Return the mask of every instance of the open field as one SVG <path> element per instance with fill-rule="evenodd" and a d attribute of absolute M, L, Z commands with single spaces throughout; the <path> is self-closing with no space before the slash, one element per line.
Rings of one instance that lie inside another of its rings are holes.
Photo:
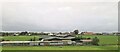
<path fill-rule="evenodd" d="M 8 46 L 10 47 L 5 46 L 4 45 L 3 50 L 117 50 L 117 46 Z"/>
<path fill-rule="evenodd" d="M 82 35 L 83 38 L 84 37 L 89 38 L 90 37 L 91 38 L 98 37 L 100 40 L 99 44 L 118 44 L 118 36 L 114 36 L 110 35 L 112 36 L 106 35 Z M 36 37 L 36 40 L 39 40 L 40 36 L 5 36 L 1 39 L 3 39 L 13 41 L 27 41 L 34 38 L 35 37 Z M 80 37 L 81 35 L 77 35 Z"/>
<path fill-rule="evenodd" d="M 97 37 L 100 39 L 100 43 L 99 41 L 100 46 L 8 46 L 10 47 L 6 46 L 3 46 L 3 50 L 117 50 L 118 48 L 117 43 L 118 45 L 118 36 L 114 36 L 110 35 L 112 36 L 106 35 L 102 36 L 104 35 L 84 35 L 81 37 L 88 37 L 92 38 Z M 32 38 L 36 37 L 36 40 L 39 40 L 37 39 L 41 37 L 39 36 L 5 36 L 2 38 L 6 40 L 19 41 L 23 41 L 28 40 Z M 107 46 L 101 46 L 104 45 L 105 45 Z M 105 44 L 110 44 L 108 45 Z M 79 36 L 81 36 L 80 34 Z"/>
<path fill-rule="evenodd" d="M 2 36 L 4 37 L 2 39 L 6 40 L 15 41 L 27 41 L 34 38 L 35 37 L 37 41 L 38 39 L 39 41 L 40 36 Z"/>
<path fill-rule="evenodd" d="M 97 38 L 101 41 L 99 43 L 100 45 L 105 44 L 118 44 L 118 36 L 108 35 L 84 35 L 81 37 L 85 37 L 89 38 L 90 36 L 90 38 L 99 37 Z"/>

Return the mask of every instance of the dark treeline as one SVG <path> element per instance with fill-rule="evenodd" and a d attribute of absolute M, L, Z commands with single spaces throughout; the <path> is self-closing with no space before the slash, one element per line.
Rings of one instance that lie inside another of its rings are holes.
<path fill-rule="evenodd" d="M 39 32 L 29 32 L 25 31 L 23 32 L 14 32 L 16 33 L 12 32 L 2 32 L 1 31 L 0 36 L 25 36 L 28 35 L 26 36 L 30 35 L 28 36 L 37 35 L 48 35 L 48 33 L 41 32 L 37 33 Z"/>

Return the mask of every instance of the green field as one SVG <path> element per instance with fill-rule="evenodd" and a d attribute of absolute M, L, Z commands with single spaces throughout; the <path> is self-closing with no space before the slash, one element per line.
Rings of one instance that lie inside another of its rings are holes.
<path fill-rule="evenodd" d="M 5 46 L 4 45 L 3 50 L 117 50 L 117 46 L 8 46 L 10 47 Z"/>
<path fill-rule="evenodd" d="M 90 36 L 90 38 L 99 37 L 97 38 L 101 41 L 99 43 L 100 45 L 105 44 L 118 44 L 118 36 L 108 35 L 85 35 L 81 37 L 83 37 L 89 38 Z M 80 38 L 80 35 L 79 36 Z"/>
<path fill-rule="evenodd" d="M 99 35 L 85 35 L 81 37 L 83 37 L 89 38 L 90 37 L 91 38 L 98 37 L 100 40 L 99 44 L 118 44 L 118 36 L 109 36 L 105 35 L 107 36 Z M 27 41 L 34 38 L 35 37 L 36 37 L 36 40 L 39 40 L 40 36 L 5 36 L 1 39 L 3 39 L 13 41 Z M 80 36 L 80 35 L 79 34 L 79 36 Z"/>
<path fill-rule="evenodd" d="M 35 40 L 39 40 L 40 36 L 2 36 L 4 37 L 2 39 L 6 40 L 15 41 L 27 41 L 31 39 L 34 39 L 34 37 L 37 39 Z"/>
<path fill-rule="evenodd" d="M 106 36 L 100 35 L 85 35 L 81 37 L 89 37 L 87 38 L 91 37 L 90 38 L 98 37 L 100 40 L 99 44 L 101 45 L 99 46 L 3 46 L 3 50 L 117 50 L 118 48 L 117 43 L 118 45 L 118 36 L 114 36 L 110 35 L 112 36 L 104 35 Z M 30 40 L 31 38 L 34 39 L 32 38 L 36 37 L 36 41 L 37 40 L 41 37 L 39 36 L 5 36 L 2 38 L 6 40 L 17 41 L 23 41 Z M 105 45 L 105 44 L 109 44 L 110 45 Z M 82 35 L 77 35 L 80 36 Z M 106 46 L 103 46 L 104 45 Z"/>

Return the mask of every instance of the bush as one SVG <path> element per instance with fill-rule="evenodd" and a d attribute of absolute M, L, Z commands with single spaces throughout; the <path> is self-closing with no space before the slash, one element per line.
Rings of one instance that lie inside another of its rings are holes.
<path fill-rule="evenodd" d="M 96 37 L 92 39 L 92 44 L 95 45 L 99 45 L 98 42 L 99 44 L 99 39 Z"/>

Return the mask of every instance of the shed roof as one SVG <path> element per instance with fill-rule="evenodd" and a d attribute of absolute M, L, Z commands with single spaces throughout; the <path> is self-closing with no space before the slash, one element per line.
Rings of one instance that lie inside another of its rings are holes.
<path fill-rule="evenodd" d="M 48 37 L 50 38 L 45 38 L 45 40 L 54 39 L 62 39 L 60 40 L 65 39 L 72 39 L 76 37 L 68 37 L 64 38 L 58 37 Z"/>
<path fill-rule="evenodd" d="M 80 41 L 87 42 L 91 42 L 93 40 L 82 40 Z"/>
<path fill-rule="evenodd" d="M 36 43 L 37 42 L 37 43 L 48 42 L 61 42 L 63 41 L 2 41 L 4 42 L 0 42 L 1 43 L 32 43 L 32 42 Z"/>

